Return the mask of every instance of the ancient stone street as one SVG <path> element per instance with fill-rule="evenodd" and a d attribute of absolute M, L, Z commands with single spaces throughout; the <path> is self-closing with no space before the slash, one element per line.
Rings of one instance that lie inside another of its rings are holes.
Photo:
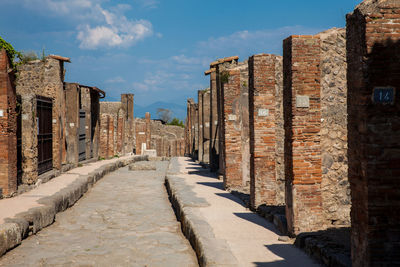
<path fill-rule="evenodd" d="M 157 162 L 157 171 L 130 171 L 125 167 L 107 175 L 100 181 L 80 200 L 70 209 L 57 215 L 55 223 L 47 228 L 25 240 L 20 246 L 3 256 L 0 261 L 0 266 L 197 266 L 196 256 L 189 243 L 182 234 L 166 193 L 164 185 L 164 180 L 168 162 Z"/>

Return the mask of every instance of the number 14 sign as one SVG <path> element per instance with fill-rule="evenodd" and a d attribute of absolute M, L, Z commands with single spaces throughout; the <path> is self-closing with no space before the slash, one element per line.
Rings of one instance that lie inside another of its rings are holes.
<path fill-rule="evenodd" d="M 373 102 L 377 104 L 394 104 L 395 98 L 395 88 L 391 87 L 376 87 L 374 88 L 373 97 Z"/>

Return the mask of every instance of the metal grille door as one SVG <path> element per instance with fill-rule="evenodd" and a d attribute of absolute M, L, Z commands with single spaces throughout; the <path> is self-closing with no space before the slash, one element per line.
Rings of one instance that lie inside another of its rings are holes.
<path fill-rule="evenodd" d="M 85 111 L 80 110 L 79 127 L 79 146 L 79 161 L 85 160 L 86 158 L 86 119 L 86 115 Z"/>
<path fill-rule="evenodd" d="M 40 96 L 37 96 L 37 116 L 36 120 L 38 133 L 38 173 L 39 175 L 53 169 L 53 145 L 52 122 L 52 99 Z"/>

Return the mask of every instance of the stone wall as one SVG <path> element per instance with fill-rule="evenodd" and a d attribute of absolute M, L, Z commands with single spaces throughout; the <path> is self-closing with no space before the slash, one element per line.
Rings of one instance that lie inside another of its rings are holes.
<path fill-rule="evenodd" d="M 360 4 L 347 18 L 348 104 L 348 148 L 349 178 L 351 185 L 352 206 L 351 213 L 352 229 L 351 233 L 353 266 L 395 266 L 400 265 L 399 253 L 400 249 L 400 185 L 399 181 L 400 143 L 400 119 L 398 115 L 400 110 L 400 103 L 396 92 L 400 87 L 400 2 L 393 0 L 368 0 Z"/>
<path fill-rule="evenodd" d="M 347 138 L 347 83 L 346 42 L 345 29 L 338 29 L 334 28 L 319 34 L 321 41 L 321 132 L 322 166 L 322 178 L 321 187 L 322 193 L 324 218 L 328 227 L 331 225 L 350 225 L 350 209 L 351 205 L 350 190 L 348 179 Z"/>
<path fill-rule="evenodd" d="M 250 124 L 250 143 L 251 159 L 250 170 L 251 178 L 250 187 L 251 205 L 253 209 L 257 209 L 260 205 L 265 204 L 271 206 L 275 206 L 284 205 L 285 183 L 283 157 L 283 150 L 284 131 L 283 124 L 282 85 L 282 57 L 265 54 L 250 56 L 249 63 L 249 102 Z"/>
<path fill-rule="evenodd" d="M 16 102 L 16 94 L 14 82 L 14 72 L 9 72 L 12 68 L 6 52 L 4 49 L 0 49 L 0 171 L 0 198 L 3 196 L 10 196 L 17 191 L 17 125 Z"/>
<path fill-rule="evenodd" d="M 66 136 L 67 150 L 67 162 L 72 164 L 77 167 L 79 159 L 79 147 L 78 149 L 79 141 L 78 131 L 79 127 L 79 84 L 73 83 L 65 83 L 65 93 L 66 105 L 68 108 L 66 111 L 66 130 L 67 138 Z"/>
<path fill-rule="evenodd" d="M 105 114 L 112 118 L 113 124 L 113 136 L 108 138 L 110 141 L 108 146 L 112 146 L 113 154 L 112 156 L 119 155 L 123 155 L 127 153 L 132 153 L 135 146 L 137 150 L 136 141 L 136 134 L 134 134 L 135 128 L 135 123 L 133 115 L 133 94 L 121 94 L 121 102 L 100 102 L 100 112 L 102 115 Z M 109 153 L 103 151 L 101 154 L 104 155 Z M 103 124 L 101 124 L 105 127 L 110 127 Z M 105 128 L 100 129 L 104 132 Z M 112 148 L 108 148 L 107 151 L 108 151 Z"/>
<path fill-rule="evenodd" d="M 61 169 L 64 148 L 65 130 L 65 103 L 63 87 L 64 75 L 64 61 L 69 62 L 69 59 L 56 56 L 47 56 L 44 61 L 38 60 L 29 62 L 23 65 L 18 66 L 18 74 L 16 82 L 16 87 L 17 95 L 20 95 L 22 100 L 22 132 L 24 133 L 22 136 L 22 183 L 27 184 L 34 184 L 37 180 L 37 156 L 38 158 L 37 139 L 36 110 L 36 95 L 51 98 L 53 101 L 52 115 L 52 119 L 53 145 L 53 168 L 57 170 Z"/>
<path fill-rule="evenodd" d="M 185 129 L 179 126 L 169 125 L 162 124 L 161 121 L 151 120 L 150 126 L 151 128 L 151 145 L 150 149 L 153 149 L 157 151 L 157 155 L 163 157 L 179 157 L 184 156 L 185 152 Z"/>
<path fill-rule="evenodd" d="M 135 137 L 136 143 L 136 147 L 135 151 L 136 155 L 141 155 L 142 153 L 142 144 L 147 144 L 146 135 L 146 122 L 141 119 L 136 118 L 135 121 L 135 131 L 136 139 Z"/>
<path fill-rule="evenodd" d="M 123 108 L 125 115 L 126 113 L 125 123 L 125 127 L 124 132 L 125 132 L 123 149 L 122 153 L 124 154 L 133 152 L 133 148 L 135 143 L 134 124 L 134 95 L 132 94 L 122 94 L 121 96 L 122 110 Z"/>

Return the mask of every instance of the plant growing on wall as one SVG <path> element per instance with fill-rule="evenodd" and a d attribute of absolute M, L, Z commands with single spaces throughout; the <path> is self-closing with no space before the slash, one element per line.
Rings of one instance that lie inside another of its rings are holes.
<path fill-rule="evenodd" d="M 12 66 L 14 67 L 16 66 L 16 62 L 15 64 L 17 58 L 20 59 L 22 55 L 21 54 L 21 53 L 15 50 L 11 44 L 7 42 L 1 37 L 0 38 L 0 49 L 3 48 L 6 50 L 7 54 L 10 59 Z"/>
<path fill-rule="evenodd" d="M 183 128 L 185 127 L 184 123 L 183 121 L 178 119 L 179 118 L 174 118 L 170 121 L 172 122 L 167 123 L 167 125 L 172 125 L 179 126 Z"/>

